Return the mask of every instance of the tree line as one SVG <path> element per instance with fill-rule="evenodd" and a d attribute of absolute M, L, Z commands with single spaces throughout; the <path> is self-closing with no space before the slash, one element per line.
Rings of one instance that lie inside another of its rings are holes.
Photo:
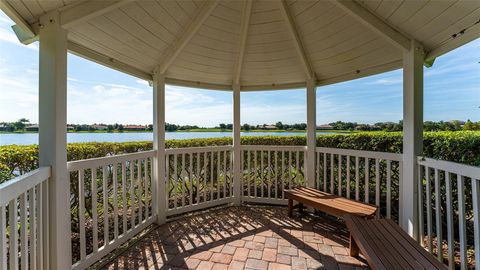
<path fill-rule="evenodd" d="M 317 127 L 317 129 L 343 130 L 352 131 L 403 131 L 403 121 L 396 122 L 380 122 L 373 124 L 365 124 L 354 122 L 348 122 L 338 121 Z M 66 126 L 69 131 L 96 131 L 100 130 L 110 132 L 137 131 L 153 131 L 153 125 L 125 125 L 116 123 L 114 124 L 95 124 L 91 125 L 85 124 L 70 124 Z M 472 130 L 480 130 L 480 121 L 474 122 L 470 120 L 464 121 L 455 120 L 453 121 L 441 121 L 437 122 L 431 121 L 424 121 L 424 131 L 449 131 Z M 287 131 L 300 130 L 307 130 L 307 123 L 285 124 L 280 121 L 274 124 L 251 125 L 246 123 L 241 126 L 242 131 L 263 130 L 283 130 Z M 38 131 L 38 125 L 31 124 L 29 120 L 24 117 L 15 122 L 0 122 L 0 131 L 9 132 Z M 208 129 L 194 125 L 180 125 L 165 123 L 165 131 L 170 132 L 197 129 Z M 227 131 L 234 129 L 231 123 L 222 123 L 214 128 Z"/>

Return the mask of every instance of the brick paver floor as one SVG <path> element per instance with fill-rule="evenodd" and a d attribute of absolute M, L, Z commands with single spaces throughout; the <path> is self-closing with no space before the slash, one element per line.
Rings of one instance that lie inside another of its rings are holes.
<path fill-rule="evenodd" d="M 186 216 L 158 227 L 146 235 L 120 255 L 106 265 L 105 269 L 197 269 L 201 270 L 220 269 L 254 269 L 258 270 L 305 269 L 367 269 L 365 262 L 348 256 L 348 232 L 343 224 L 332 217 L 308 215 L 301 217 L 288 218 L 286 207 L 245 206 L 235 207 L 231 206 Z"/>

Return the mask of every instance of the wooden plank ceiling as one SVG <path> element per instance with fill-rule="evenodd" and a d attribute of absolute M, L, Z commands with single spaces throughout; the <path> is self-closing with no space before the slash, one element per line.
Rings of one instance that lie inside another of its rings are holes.
<path fill-rule="evenodd" d="M 242 90 L 297 87 L 304 85 L 309 76 L 313 76 L 319 85 L 348 80 L 401 67 L 402 49 L 349 14 L 333 0 L 274 0 L 160 0 L 156 1 L 127 1 L 111 10 L 78 23 L 68 26 L 68 40 L 75 44 L 147 74 L 152 74 L 157 68 L 165 73 L 168 82 L 182 85 L 230 89 L 237 77 Z M 438 50 L 448 51 L 461 44 L 448 47 L 448 42 L 454 42 L 452 36 L 478 23 L 480 16 L 480 1 L 458 0 L 363 0 L 357 2 L 365 9 L 397 31 L 420 42 L 427 52 Z M 26 22 L 33 24 L 44 14 L 54 9 L 64 10 L 86 2 L 70 0 L 6 0 Z M 308 73 L 309 68 L 313 74 Z"/>

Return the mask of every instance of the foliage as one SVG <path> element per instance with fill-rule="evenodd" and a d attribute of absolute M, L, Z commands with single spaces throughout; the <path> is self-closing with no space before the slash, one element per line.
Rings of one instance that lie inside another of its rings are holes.
<path fill-rule="evenodd" d="M 480 132 L 472 131 L 459 131 L 457 132 L 424 132 L 424 152 L 427 157 L 463 163 L 480 167 Z M 402 132 L 361 132 L 350 134 L 338 134 L 322 135 L 317 137 L 317 146 L 361 150 L 401 153 L 402 149 Z M 0 146 L 0 182 L 17 175 L 25 173 L 38 167 L 38 146 L 34 145 L 23 146 L 15 145 Z M 67 145 L 67 157 L 69 161 L 93 158 L 148 150 L 152 149 L 152 142 L 127 142 L 125 143 L 72 143 Z M 246 136 L 241 138 L 241 144 L 246 145 L 306 145 L 306 136 Z M 187 140 L 166 140 L 166 148 L 177 148 L 211 146 L 232 145 L 232 138 L 219 138 L 193 139 Z"/>

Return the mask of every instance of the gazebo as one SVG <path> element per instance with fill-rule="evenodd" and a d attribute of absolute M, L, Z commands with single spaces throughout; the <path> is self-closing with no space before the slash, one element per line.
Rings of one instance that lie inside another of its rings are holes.
<path fill-rule="evenodd" d="M 473 200 L 475 267 L 480 270 L 480 168 L 422 157 L 423 91 L 423 68 L 433 65 L 435 58 L 480 37 L 480 1 L 470 0 L 451 1 L 275 0 L 184 0 L 134 1 L 130 0 L 86 1 L 59 0 L 40 1 L 0 0 L 0 7 L 15 23 L 13 29 L 23 44 L 39 41 L 39 169 L 0 186 L 0 269 L 86 269 L 153 224 L 171 226 L 172 218 L 184 213 L 226 204 L 261 203 L 284 205 L 283 188 L 293 185 L 304 185 L 383 206 L 383 216 L 392 218 L 392 204 L 398 204 L 398 222 L 405 231 L 420 242 L 426 237 L 428 249 L 432 252 L 432 234 L 442 243 L 441 222 L 446 219 L 448 247 L 446 258 L 452 270 L 454 266 L 454 241 L 458 241 L 460 248 L 458 252 L 462 269 L 467 268 L 467 242 L 464 201 L 468 195 Z M 67 51 L 71 53 L 150 82 L 153 87 L 154 150 L 95 159 L 66 162 Z M 389 71 L 403 67 L 403 153 L 399 154 L 316 147 L 316 92 L 318 87 Z M 165 84 L 231 91 L 233 100 L 233 146 L 175 149 L 165 149 Z M 307 146 L 252 146 L 240 144 L 240 95 L 242 91 L 276 90 L 305 88 L 307 100 Z M 79 255 L 72 259 L 72 227 L 79 241 L 74 246 Z M 446 201 L 433 200 L 431 195 L 446 191 Z M 71 197 L 79 198 L 75 213 L 71 212 Z M 439 210 L 444 203 L 447 207 L 446 218 Z M 463 186 L 470 180 L 472 189 L 467 192 Z M 441 245 L 437 257 L 443 261 L 444 255 Z M 19 233 L 11 230 L 12 224 L 19 225 Z M 453 217 L 458 215 L 459 227 L 453 223 Z M 71 217 L 76 215 L 78 219 L 73 227 Z M 457 198 L 458 206 L 453 207 L 452 198 Z M 392 192 L 392 186 L 398 186 L 398 192 Z M 384 185 L 387 194 L 379 193 Z M 73 195 L 71 185 L 78 187 Z M 279 219 L 278 214 L 272 214 L 272 219 Z M 447 188 L 440 191 L 440 182 Z"/>

